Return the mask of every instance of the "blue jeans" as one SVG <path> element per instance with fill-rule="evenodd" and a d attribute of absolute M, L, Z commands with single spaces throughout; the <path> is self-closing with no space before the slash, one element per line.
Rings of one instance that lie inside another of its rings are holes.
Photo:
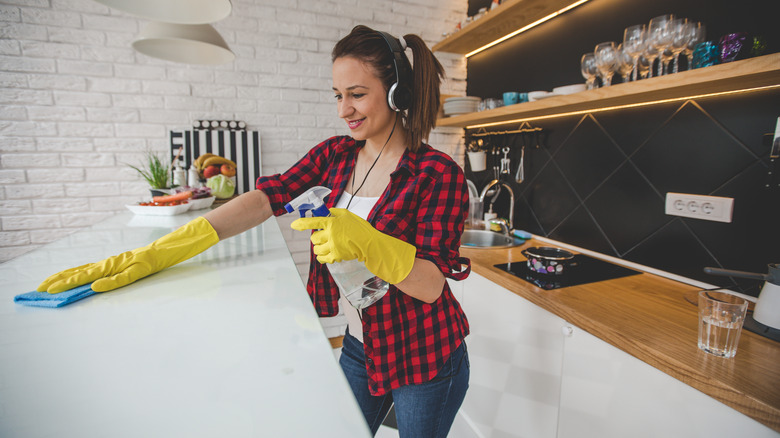
<path fill-rule="evenodd" d="M 439 371 L 436 378 L 423 384 L 403 386 L 381 396 L 374 396 L 369 393 L 363 345 L 347 332 L 343 340 L 342 352 L 339 361 L 371 431 L 375 435 L 391 407 L 395 404 L 395 413 L 400 437 L 421 438 L 445 438 L 464 399 L 468 386 L 470 368 L 465 342 L 459 346 Z"/>

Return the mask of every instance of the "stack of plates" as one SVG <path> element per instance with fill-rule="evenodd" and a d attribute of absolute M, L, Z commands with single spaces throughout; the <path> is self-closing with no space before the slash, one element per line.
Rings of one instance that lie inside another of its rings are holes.
<path fill-rule="evenodd" d="M 478 97 L 453 97 L 446 99 L 443 105 L 443 110 L 445 115 L 463 114 L 468 113 L 477 112 L 481 99 Z"/>
<path fill-rule="evenodd" d="M 586 84 L 571 84 L 573 85 L 562 86 L 553 88 L 552 92 L 557 95 L 565 95 L 577 93 L 582 91 L 586 91 Z"/>

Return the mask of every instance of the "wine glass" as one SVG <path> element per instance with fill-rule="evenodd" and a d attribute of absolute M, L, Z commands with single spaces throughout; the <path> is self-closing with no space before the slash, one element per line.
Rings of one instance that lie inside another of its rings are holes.
<path fill-rule="evenodd" d="M 596 66 L 603 80 L 603 86 L 610 86 L 612 77 L 616 70 L 618 61 L 617 52 L 614 42 L 602 42 L 595 46 L 594 53 Z"/>
<path fill-rule="evenodd" d="M 675 17 L 671 14 L 657 16 L 650 20 L 648 27 L 649 46 L 651 46 L 658 52 L 658 56 L 662 57 L 664 51 L 671 45 L 672 37 L 670 30 L 670 23 Z M 663 57 L 661 62 L 659 62 L 658 73 L 659 76 L 663 74 L 664 67 Z"/>
<path fill-rule="evenodd" d="M 588 91 L 595 88 L 595 82 L 597 71 L 594 54 L 592 53 L 587 53 L 582 56 L 581 61 L 581 72 L 586 81 Z"/>
<path fill-rule="evenodd" d="M 693 57 L 693 52 L 696 46 L 706 40 L 706 28 L 704 24 L 700 22 L 696 22 L 691 24 L 689 28 L 691 35 L 686 47 L 683 51 L 687 58 L 688 64 L 688 70 L 692 69 Z"/>
<path fill-rule="evenodd" d="M 647 79 L 653 77 L 653 69 L 654 61 L 659 57 L 660 53 L 655 47 L 654 45 L 649 43 L 645 46 L 645 50 L 641 55 L 649 64 L 649 70 L 647 75 Z"/>
<path fill-rule="evenodd" d="M 672 42 L 670 47 L 674 60 L 673 73 L 679 73 L 679 56 L 685 49 L 692 35 L 691 34 L 692 23 L 688 23 L 686 18 L 678 18 L 671 21 L 670 23 L 672 36 Z"/>
<path fill-rule="evenodd" d="M 637 69 L 639 78 L 646 79 L 650 73 L 652 69 L 652 62 L 642 54 L 639 57 L 637 63 Z"/>
<path fill-rule="evenodd" d="M 638 57 L 642 54 L 645 48 L 646 40 L 645 42 L 646 28 L 644 24 L 628 26 L 624 31 L 624 36 L 622 45 L 623 51 L 633 58 L 633 74 L 634 80 L 638 79 L 637 70 Z"/>
<path fill-rule="evenodd" d="M 630 54 L 626 52 L 622 44 L 617 46 L 617 72 L 622 78 L 622 82 L 624 83 L 628 82 L 631 74 L 634 69 L 634 62 L 633 58 Z"/>
<path fill-rule="evenodd" d="M 659 66 L 659 71 L 660 69 L 659 75 L 665 75 L 669 73 L 669 63 L 674 59 L 674 55 L 672 51 L 668 48 L 664 48 L 660 53 L 659 58 L 660 59 Z"/>

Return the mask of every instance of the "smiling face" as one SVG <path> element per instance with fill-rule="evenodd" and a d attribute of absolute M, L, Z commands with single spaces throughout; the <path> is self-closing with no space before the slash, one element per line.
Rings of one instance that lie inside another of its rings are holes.
<path fill-rule="evenodd" d="M 336 97 L 338 108 L 338 115 L 347 122 L 352 137 L 357 140 L 365 140 L 381 144 L 385 142 L 391 131 L 397 113 L 390 109 L 387 102 L 387 92 L 381 81 L 375 74 L 369 65 L 353 57 L 340 57 L 333 62 L 333 89 Z"/>

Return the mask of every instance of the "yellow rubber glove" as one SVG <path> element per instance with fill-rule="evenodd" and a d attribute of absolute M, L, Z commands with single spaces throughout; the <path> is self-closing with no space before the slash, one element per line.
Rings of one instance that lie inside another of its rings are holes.
<path fill-rule="evenodd" d="M 321 263 L 334 263 L 347 260 L 357 259 L 365 263 L 366 268 L 375 275 L 391 284 L 399 283 L 407 277 L 411 271 L 415 261 L 416 249 L 413 245 L 378 231 L 367 221 L 345 209 L 332 208 L 330 217 L 299 218 L 291 224 L 292 228 L 299 231 L 308 229 L 319 230 L 314 232 L 311 237 L 317 259 Z"/>
<path fill-rule="evenodd" d="M 112 290 L 128 284 L 195 256 L 217 243 L 219 239 L 216 232 L 206 219 L 199 217 L 144 247 L 122 253 L 99 262 L 87 264 L 62 271 L 49 277 L 38 286 L 37 291 L 41 292 L 58 293 L 92 282 L 92 291 L 103 292 Z"/>

